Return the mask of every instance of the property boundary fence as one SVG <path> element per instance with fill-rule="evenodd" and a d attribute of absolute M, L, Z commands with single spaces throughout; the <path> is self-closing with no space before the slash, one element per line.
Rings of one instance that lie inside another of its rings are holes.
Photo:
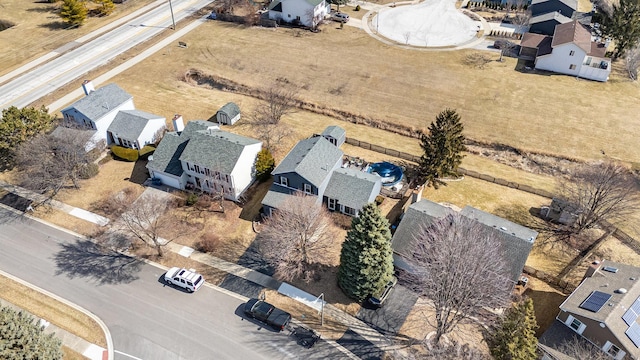
<path fill-rule="evenodd" d="M 523 269 L 524 273 L 536 278 L 557 288 L 563 292 L 569 294 L 573 292 L 576 288 L 576 286 L 571 284 L 568 282 L 559 278 L 559 277 L 549 274 L 543 271 L 539 270 L 527 265 L 525 265 Z"/>

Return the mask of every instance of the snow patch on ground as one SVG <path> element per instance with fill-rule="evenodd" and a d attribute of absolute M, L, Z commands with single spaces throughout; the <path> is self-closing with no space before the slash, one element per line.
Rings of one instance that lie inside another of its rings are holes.
<path fill-rule="evenodd" d="M 416 5 L 405 5 L 392 8 L 386 8 L 377 15 L 377 30 L 380 35 L 400 43 L 416 46 L 442 46 L 457 45 L 475 38 L 480 27 L 478 22 L 471 19 L 455 8 L 455 0 L 427 0 Z"/>

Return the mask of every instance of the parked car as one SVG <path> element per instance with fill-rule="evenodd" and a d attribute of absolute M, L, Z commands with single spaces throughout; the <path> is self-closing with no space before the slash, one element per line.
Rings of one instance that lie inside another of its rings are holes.
<path fill-rule="evenodd" d="M 335 21 L 344 23 L 348 22 L 350 17 L 348 14 L 339 12 L 336 12 L 332 14 L 331 18 Z"/>
<path fill-rule="evenodd" d="M 367 305 L 376 309 L 382 307 L 389 296 L 393 288 L 397 283 L 397 279 L 394 275 L 392 278 L 379 293 L 370 295 L 367 299 Z"/>
<path fill-rule="evenodd" d="M 262 300 L 252 298 L 245 305 L 244 312 L 247 316 L 258 320 L 270 326 L 279 331 L 283 330 L 287 326 L 291 319 L 291 315 Z"/>
<path fill-rule="evenodd" d="M 165 273 L 164 280 L 169 285 L 175 285 L 184 288 L 188 292 L 194 292 L 200 289 L 205 282 L 204 278 L 193 269 L 188 270 L 183 268 L 173 267 Z"/>

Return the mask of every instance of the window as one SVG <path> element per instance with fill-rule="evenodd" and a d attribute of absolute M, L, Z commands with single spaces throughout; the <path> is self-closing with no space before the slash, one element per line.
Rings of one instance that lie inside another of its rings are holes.
<path fill-rule="evenodd" d="M 335 200 L 337 199 L 329 198 L 328 201 L 328 208 L 331 210 L 335 210 L 337 201 Z"/>
<path fill-rule="evenodd" d="M 355 216 L 356 212 L 355 209 L 348 207 L 345 206 L 344 209 L 344 213 L 352 216 Z"/>
<path fill-rule="evenodd" d="M 280 184 L 284 186 L 288 186 L 288 179 L 285 177 L 281 176 L 280 179 Z"/>
<path fill-rule="evenodd" d="M 612 344 L 611 345 L 609 349 L 608 349 L 607 353 L 615 358 L 618 354 L 620 352 L 620 348 Z"/>
<path fill-rule="evenodd" d="M 607 341 L 603 347 L 602 348 L 603 351 L 612 357 L 617 360 L 624 358 L 624 357 L 626 353 L 623 351 L 617 346 L 608 341 Z"/>
<path fill-rule="evenodd" d="M 571 50 L 569 54 L 570 56 L 574 56 L 575 52 L 574 50 Z"/>
<path fill-rule="evenodd" d="M 566 321 L 565 320 L 565 324 L 575 331 L 576 333 L 581 334 L 582 334 L 586 327 L 586 325 L 582 323 L 582 322 L 570 315 L 569 315 Z"/>
<path fill-rule="evenodd" d="M 305 193 L 310 194 L 312 194 L 312 186 L 309 184 L 304 183 L 306 184 L 303 185 L 304 189 L 303 189 Z"/>
<path fill-rule="evenodd" d="M 575 64 L 571 64 L 569 68 L 571 70 L 575 70 L 576 69 L 576 65 Z"/>
<path fill-rule="evenodd" d="M 578 331 L 580 327 L 582 324 L 579 320 L 574 318 L 570 325 L 570 327 L 576 331 Z"/>

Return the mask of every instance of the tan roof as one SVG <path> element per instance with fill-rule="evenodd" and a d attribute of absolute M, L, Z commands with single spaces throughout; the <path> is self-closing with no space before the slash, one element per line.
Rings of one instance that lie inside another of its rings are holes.
<path fill-rule="evenodd" d="M 606 46 L 603 44 L 595 42 L 591 42 L 591 49 L 588 55 L 603 58 L 605 57 L 606 50 Z"/>
<path fill-rule="evenodd" d="M 563 24 L 558 24 L 555 28 L 552 44 L 553 47 L 569 43 L 574 43 L 587 53 L 591 52 L 591 36 L 588 30 L 581 25 L 577 20 L 576 20 Z"/>

